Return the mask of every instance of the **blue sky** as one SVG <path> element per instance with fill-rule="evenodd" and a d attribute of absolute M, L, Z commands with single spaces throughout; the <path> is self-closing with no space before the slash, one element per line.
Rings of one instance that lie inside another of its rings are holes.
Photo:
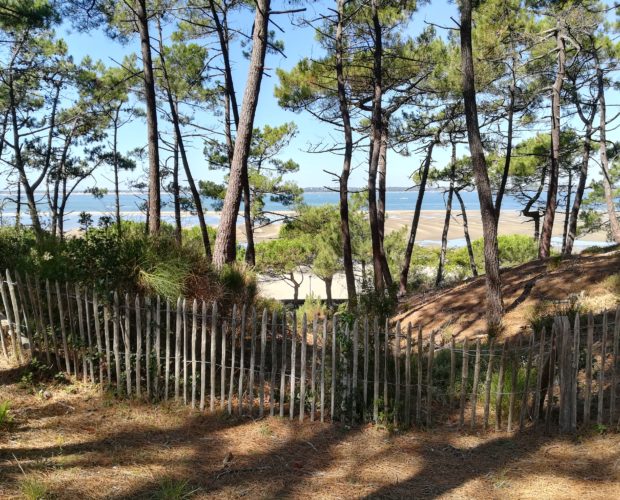
<path fill-rule="evenodd" d="M 307 152 L 311 145 L 330 144 L 340 139 L 340 134 L 324 124 L 319 122 L 306 113 L 293 113 L 280 108 L 274 96 L 274 87 L 277 83 L 275 68 L 291 69 L 301 57 L 320 56 L 320 49 L 315 41 L 312 29 L 297 26 L 299 18 L 281 14 L 275 21 L 286 31 L 277 35 L 284 41 L 286 57 L 279 54 L 268 54 L 266 63 L 268 75 L 263 80 L 255 126 L 268 124 L 274 126 L 290 121 L 296 122 L 299 130 L 298 135 L 283 153 L 281 158 L 292 158 L 300 164 L 300 172 L 293 178 L 301 187 L 333 186 L 333 178 L 323 170 L 338 172 L 341 167 L 341 158 L 333 153 L 315 154 Z M 111 66 L 122 59 L 123 55 L 140 50 L 137 37 L 125 46 L 109 39 L 102 32 L 76 33 L 64 26 L 58 33 L 67 40 L 70 52 L 77 61 L 87 55 Z M 446 0 L 435 0 L 422 6 L 415 15 L 409 29 L 414 36 L 430 22 L 445 26 L 454 25 L 449 17 L 457 17 L 457 10 L 455 4 Z M 388 186 L 411 186 L 410 175 L 419 165 L 422 158 L 418 155 L 404 157 L 390 150 L 388 161 Z M 208 170 L 202 151 L 203 143 L 196 139 L 188 146 L 192 171 L 197 179 L 221 180 L 223 173 Z M 128 150 L 145 145 L 146 127 L 143 121 L 137 121 L 125 127 L 121 135 L 121 149 Z M 235 83 L 240 103 L 246 78 L 247 64 L 238 45 L 231 49 Z M 354 158 L 354 171 L 349 185 L 356 187 L 366 184 L 366 153 L 360 152 Z M 242 27 L 246 33 L 250 33 L 252 22 L 252 12 L 246 11 L 230 20 L 231 24 Z M 201 125 L 221 128 L 217 118 L 206 113 L 196 114 L 195 120 Z M 312 18 L 325 6 L 324 2 L 308 2 L 305 17 Z M 95 182 L 101 187 L 111 186 L 110 175 L 105 172 L 98 172 Z M 440 165 L 449 161 L 449 153 L 446 149 L 436 150 L 434 157 L 436 163 Z M 134 173 L 127 174 L 126 179 L 140 178 L 142 174 Z M 607 99 L 613 102 L 618 101 L 616 92 Z M 459 151 L 459 155 L 465 154 L 466 150 L 463 145 Z"/>
<path fill-rule="evenodd" d="M 273 126 L 292 121 L 296 123 L 299 130 L 298 135 L 282 154 L 282 158 L 292 158 L 300 164 L 300 172 L 294 176 L 296 181 L 301 187 L 312 187 L 330 185 L 334 179 L 323 170 L 338 172 L 341 168 L 341 157 L 330 153 L 319 154 L 306 152 L 311 146 L 324 143 L 329 144 L 340 138 L 340 133 L 319 122 L 306 113 L 294 113 L 280 108 L 274 96 L 274 88 L 277 83 L 275 68 L 291 69 L 302 57 L 320 56 L 320 49 L 315 41 L 313 29 L 298 27 L 299 18 L 281 14 L 275 20 L 286 32 L 276 34 L 284 41 L 286 57 L 279 54 L 268 54 L 266 63 L 268 75 L 263 80 L 255 125 L 260 126 L 267 124 Z M 70 52 L 77 62 L 86 56 L 103 61 L 106 65 L 113 66 L 127 54 L 140 51 L 137 38 L 132 39 L 126 46 L 112 40 L 99 31 L 80 33 L 65 25 L 59 31 L 59 35 L 66 39 Z M 411 24 L 412 33 L 416 33 L 425 27 L 424 21 L 446 24 L 450 15 L 456 15 L 456 6 L 443 0 L 422 7 Z M 409 176 L 421 161 L 420 157 L 414 156 L 406 158 L 390 151 L 388 171 L 388 186 L 410 186 Z M 188 149 L 192 170 L 196 178 L 219 180 L 222 174 L 208 170 L 202 151 L 203 147 L 201 141 L 194 141 Z M 137 121 L 125 127 L 121 135 L 121 149 L 128 150 L 143 146 L 146 140 L 146 127 L 144 121 Z M 231 50 L 236 88 L 240 103 L 246 78 L 247 63 L 237 46 Z M 355 168 L 351 178 L 351 186 L 361 186 L 366 183 L 365 166 L 366 154 L 359 152 L 354 161 Z M 243 25 L 245 32 L 250 33 L 252 22 L 252 13 L 247 11 L 230 22 Z M 217 125 L 217 118 L 202 113 L 195 116 L 200 125 Z M 98 172 L 95 182 L 100 186 L 111 186 L 110 175 L 106 172 Z M 312 18 L 322 4 L 309 2 L 305 16 Z M 444 151 L 437 151 L 436 158 L 438 162 L 448 161 L 448 154 Z M 140 174 L 130 173 L 125 178 L 139 178 Z"/>

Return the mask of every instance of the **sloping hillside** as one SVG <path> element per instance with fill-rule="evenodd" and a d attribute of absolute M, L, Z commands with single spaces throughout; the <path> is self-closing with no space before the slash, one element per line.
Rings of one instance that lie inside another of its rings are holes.
<path fill-rule="evenodd" d="M 620 252 L 617 248 L 606 253 L 591 255 L 577 255 L 561 260 L 557 258 L 534 261 L 502 271 L 503 294 L 506 313 L 504 321 L 505 327 L 503 335 L 508 336 L 529 328 L 530 321 L 536 310 L 551 313 L 557 307 L 554 302 L 568 300 L 574 294 L 580 294 L 580 303 L 588 309 L 599 310 L 615 307 L 620 301 Z M 485 277 L 478 277 L 448 288 L 429 292 L 412 294 L 403 300 L 394 319 L 422 326 L 427 335 L 433 330 L 440 331 L 444 337 L 453 336 L 473 336 L 484 332 L 485 322 Z"/>

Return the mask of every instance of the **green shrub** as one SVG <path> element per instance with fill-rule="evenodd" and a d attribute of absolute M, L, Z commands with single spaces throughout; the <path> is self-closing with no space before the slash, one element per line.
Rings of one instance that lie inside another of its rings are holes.
<path fill-rule="evenodd" d="M 49 493 L 46 485 L 40 480 L 36 478 L 30 478 L 26 477 L 20 481 L 20 491 L 24 497 L 28 500 L 41 500 L 47 498 Z"/>
<path fill-rule="evenodd" d="M 324 317 L 327 313 L 327 308 L 324 302 L 314 294 L 310 293 L 306 297 L 303 304 L 297 309 L 297 319 L 298 325 L 301 325 L 303 320 L 303 315 L 306 313 L 308 325 L 311 325 L 314 317 Z"/>
<path fill-rule="evenodd" d="M 10 412 L 10 405 L 9 401 L 5 401 L 0 404 L 0 429 L 6 428 L 10 426 L 13 420 L 13 418 Z"/>

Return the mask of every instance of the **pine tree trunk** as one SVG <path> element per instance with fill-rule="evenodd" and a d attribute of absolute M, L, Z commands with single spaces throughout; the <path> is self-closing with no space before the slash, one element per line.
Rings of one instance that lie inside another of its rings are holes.
<path fill-rule="evenodd" d="M 333 278 L 331 277 L 325 277 L 324 280 L 326 293 L 326 297 L 328 308 L 332 309 L 334 305 L 333 303 L 332 290 Z"/>
<path fill-rule="evenodd" d="M 344 50 L 343 39 L 344 7 L 346 0 L 338 0 L 338 17 L 335 42 L 336 46 L 336 71 L 339 106 L 343 124 L 343 131 L 345 144 L 342 171 L 339 181 L 339 195 L 340 225 L 343 253 L 343 264 L 346 282 L 348 299 L 350 310 L 355 307 L 357 300 L 355 278 L 353 264 L 349 217 L 348 196 L 348 181 L 350 174 L 353 149 L 353 141 L 348 99 L 346 93 L 346 89 L 343 65 L 343 55 Z"/>
<path fill-rule="evenodd" d="M 243 174 L 243 170 L 247 165 L 255 115 L 263 73 L 267 42 L 270 0 L 257 0 L 253 36 L 253 43 L 248 76 L 239 121 L 229 179 L 229 183 L 223 207 L 215 245 L 213 261 L 216 268 L 220 268 L 225 264 L 235 261 L 236 251 L 236 224 L 241 197 Z"/>
<path fill-rule="evenodd" d="M 559 25 L 556 32 L 557 59 L 558 63 L 556 78 L 552 88 L 551 121 L 551 167 L 549 171 L 549 180 L 545 213 L 540 241 L 539 252 L 539 258 L 545 258 L 549 257 L 551 248 L 551 241 L 557 205 L 557 198 L 560 157 L 560 121 L 561 105 L 560 100 L 565 74 L 565 44 L 562 30 Z"/>
<path fill-rule="evenodd" d="M 382 246 L 384 241 L 385 233 L 386 203 L 386 184 L 387 162 L 387 153 L 388 137 L 387 120 L 384 120 L 381 133 L 382 135 L 378 169 L 378 196 L 377 213 L 379 236 Z"/>
<path fill-rule="evenodd" d="M 199 223 L 203 245 L 207 259 L 211 259 L 211 246 L 209 240 L 208 231 L 205 219 L 203 206 L 201 197 L 193 177 L 189 164 L 180 125 L 178 110 L 178 103 L 174 98 L 170 89 L 170 81 L 164 57 L 163 44 L 161 30 L 159 26 L 160 59 L 163 73 L 166 84 L 166 92 L 175 134 L 175 144 L 180 154 L 186 178 L 191 192 Z"/>
<path fill-rule="evenodd" d="M 496 334 L 501 328 L 503 309 L 497 233 L 497 215 L 494 209 L 492 193 L 479 129 L 475 87 L 474 64 L 472 49 L 472 0 L 463 0 L 461 4 L 461 50 L 463 81 L 463 93 L 465 113 L 471 157 L 480 205 L 483 230 L 486 279 L 486 295 L 487 327 L 489 334 Z"/>
<path fill-rule="evenodd" d="M 141 51 L 143 64 L 144 86 L 146 110 L 147 135 L 149 162 L 149 172 L 148 229 L 150 234 L 154 235 L 159 233 L 161 221 L 160 174 L 159 157 L 157 111 L 154 76 L 151 52 L 151 43 L 149 34 L 148 17 L 145 0 L 136 0 L 134 7 L 141 44 Z"/>
<path fill-rule="evenodd" d="M 501 212 L 501 207 L 510 171 L 511 158 L 512 152 L 513 130 L 515 99 L 515 89 L 516 85 L 514 71 L 513 67 L 513 80 L 508 91 L 510 96 L 507 120 L 507 141 L 504 165 L 504 167 L 500 184 L 495 201 L 495 211 L 497 214 L 497 222 L 498 224 Z M 513 66 L 515 62 L 513 58 Z"/>
<path fill-rule="evenodd" d="M 462 216 L 463 220 L 464 236 L 468 253 L 472 275 L 476 278 L 478 275 L 477 266 L 475 260 L 472 244 L 469 232 L 467 215 L 465 205 L 461 196 L 459 190 L 455 190 L 455 194 L 459 202 Z"/>
<path fill-rule="evenodd" d="M 119 237 L 121 235 L 122 227 L 120 203 L 120 188 L 119 175 L 118 152 L 118 123 L 120 110 L 120 106 L 115 110 L 115 114 L 113 120 L 113 162 L 114 178 L 115 200 L 115 206 L 116 222 Z"/>
<path fill-rule="evenodd" d="M 452 147 L 452 155 L 451 162 L 450 181 L 447 201 L 446 204 L 446 210 L 442 235 L 440 255 L 435 285 L 438 288 L 443 280 L 443 270 L 445 263 L 447 248 L 449 228 L 452 208 L 452 201 L 454 190 L 454 182 L 456 163 L 456 144 L 451 137 Z"/>
<path fill-rule="evenodd" d="M 568 175 L 567 193 L 565 206 L 564 221 L 563 230 L 562 247 L 561 252 L 564 256 L 567 246 L 568 233 L 570 217 L 571 209 L 572 185 L 572 176 L 573 178 L 572 170 L 569 170 Z"/>
<path fill-rule="evenodd" d="M 407 290 L 407 283 L 411 260 L 414 247 L 417 230 L 421 214 L 422 205 L 430 167 L 432 160 L 432 154 L 435 145 L 439 143 L 439 134 L 438 132 L 428 146 L 426 155 L 423 163 L 420 184 L 416 201 L 415 209 L 405 253 L 403 267 L 400 274 L 399 287 L 399 295 L 403 296 Z"/>
<path fill-rule="evenodd" d="M 180 196 L 179 173 L 179 152 L 177 139 L 176 138 L 174 143 L 173 160 L 173 197 L 175 220 L 175 238 L 179 246 L 182 242 L 182 230 L 181 215 Z"/>
<path fill-rule="evenodd" d="M 616 243 L 620 243 L 620 223 L 616 211 L 615 203 L 607 153 L 606 126 L 606 106 L 604 82 L 603 73 L 598 62 L 598 56 L 596 68 L 598 88 L 599 106 L 599 115 L 600 123 L 599 128 L 600 140 L 599 151 L 602 174 L 602 180 L 606 205 L 610 226 L 610 231 L 613 239 Z"/>

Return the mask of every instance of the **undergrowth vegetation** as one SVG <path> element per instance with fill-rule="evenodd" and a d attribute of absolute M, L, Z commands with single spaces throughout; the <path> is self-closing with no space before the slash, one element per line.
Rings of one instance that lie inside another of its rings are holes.
<path fill-rule="evenodd" d="M 61 239 L 45 234 L 37 240 L 31 229 L 0 227 L 0 269 L 7 269 L 38 278 L 42 283 L 46 280 L 63 282 L 78 283 L 94 287 L 103 294 L 113 290 L 124 292 L 157 295 L 173 300 L 182 295 L 190 299 L 218 300 L 223 303 L 254 302 L 256 295 L 256 280 L 252 271 L 240 263 L 225 267 L 222 271 L 216 272 L 205 257 L 198 234 L 193 228 L 184 233 L 182 245 L 175 240 L 173 227 L 164 225 L 158 238 L 146 236 L 143 223 L 123 222 L 120 233 L 116 226 L 89 228 L 79 236 Z"/>

